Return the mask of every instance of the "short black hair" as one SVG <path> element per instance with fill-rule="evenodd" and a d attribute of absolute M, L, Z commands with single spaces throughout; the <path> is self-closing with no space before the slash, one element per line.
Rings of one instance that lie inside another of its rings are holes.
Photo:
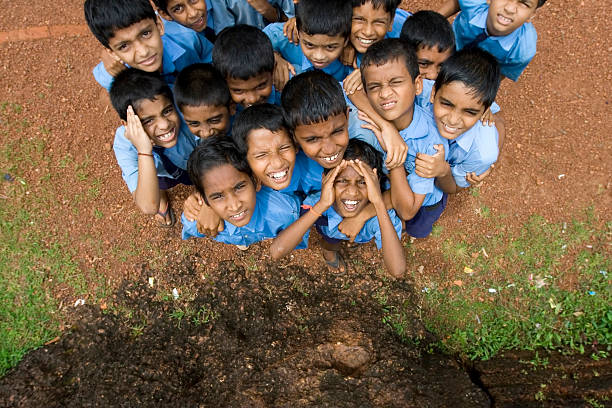
<path fill-rule="evenodd" d="M 310 35 L 315 35 L 320 34 L 330 36 L 335 36 L 340 35 L 345 38 L 349 37 L 351 31 L 352 17 L 352 3 L 346 0 L 301 0 L 296 6 L 296 25 L 298 30 Z"/>
<path fill-rule="evenodd" d="M 349 139 L 349 141 L 342 160 L 350 161 L 348 160 L 359 160 L 367 164 L 370 168 L 375 169 L 379 181 L 381 181 L 384 176 L 383 169 L 383 159 L 381 153 L 368 143 L 358 139 Z M 328 169 L 324 169 L 324 173 L 327 173 L 334 168 Z"/>
<path fill-rule="evenodd" d="M 152 0 L 153 4 L 159 9 L 168 14 L 168 0 Z"/>
<path fill-rule="evenodd" d="M 109 92 L 112 105 L 122 120 L 127 120 L 127 109 L 131 104 L 136 111 L 140 100 L 153 100 L 160 96 L 164 96 L 172 102 L 173 98 L 171 89 L 158 73 L 145 72 L 134 68 L 128 68 L 117 75 L 112 84 Z"/>
<path fill-rule="evenodd" d="M 233 78 L 242 80 L 246 80 L 256 76 L 262 73 L 272 73 L 274 69 L 274 51 L 270 39 L 259 28 L 243 24 L 239 24 L 231 27 L 226 28 L 220 32 L 216 40 L 213 50 L 213 63 L 224 78 Z"/>
<path fill-rule="evenodd" d="M 282 109 L 279 106 L 267 103 L 250 106 L 238 114 L 233 124 L 231 137 L 240 153 L 246 156 L 248 149 L 248 138 L 251 131 L 258 129 L 266 129 L 272 132 L 276 132 L 280 130 L 288 131 L 287 126 L 285 123 Z"/>
<path fill-rule="evenodd" d="M 187 163 L 187 169 L 189 176 L 195 187 L 207 204 L 206 194 L 202 183 L 202 179 L 207 172 L 217 167 L 227 164 L 231 165 L 237 170 L 248 175 L 253 183 L 256 184 L 254 177 L 244 155 L 239 152 L 232 140 L 223 134 L 203 139 L 201 142 L 193 151 L 190 156 Z"/>
<path fill-rule="evenodd" d="M 437 47 L 438 52 L 443 52 L 450 49 L 454 50 L 455 46 L 455 36 L 451 24 L 440 14 L 434 11 L 428 10 L 423 10 L 415 13 L 407 18 L 402 27 L 400 39 L 406 41 L 416 49 L 419 47 L 425 47 L 430 48 Z"/>
<path fill-rule="evenodd" d="M 364 74 L 366 68 L 372 65 L 379 66 L 391 61 L 399 60 L 404 62 L 409 73 L 414 81 L 420 73 L 416 55 L 414 48 L 402 40 L 395 38 L 384 39 L 371 45 L 367 50 L 364 55 L 360 66 L 362 82 L 365 88 L 366 82 Z"/>
<path fill-rule="evenodd" d="M 148 0 L 86 0 L 84 4 L 84 9 L 85 19 L 92 33 L 104 47 L 109 48 L 109 41 L 115 34 L 117 30 L 126 28 L 145 19 L 151 19 L 155 22 L 157 17 L 153 8 Z"/>
<path fill-rule="evenodd" d="M 352 8 L 359 7 L 367 3 L 372 3 L 374 9 L 378 9 L 382 6 L 385 12 L 389 13 L 393 17 L 397 8 L 400 4 L 402 0 L 352 0 Z"/>
<path fill-rule="evenodd" d="M 180 110 L 184 106 L 229 106 L 231 99 L 229 89 L 222 75 L 210 64 L 197 63 L 184 68 L 177 76 L 174 86 L 174 99 L 177 106 Z"/>
<path fill-rule="evenodd" d="M 501 76 L 499 64 L 495 58 L 489 53 L 479 48 L 473 48 L 460 50 L 446 60 L 442 65 L 434 86 L 436 92 L 444 85 L 457 81 L 462 83 L 473 91 L 473 94 L 479 98 L 485 109 L 491 106 L 495 99 L 501 80 Z"/>
<path fill-rule="evenodd" d="M 339 83 L 330 75 L 318 70 L 303 72 L 288 81 L 283 90 L 281 97 L 281 105 L 283 109 L 286 124 L 292 132 L 299 125 L 308 125 L 328 120 L 331 117 L 342 113 L 346 114 L 347 106 L 342 89 Z"/>

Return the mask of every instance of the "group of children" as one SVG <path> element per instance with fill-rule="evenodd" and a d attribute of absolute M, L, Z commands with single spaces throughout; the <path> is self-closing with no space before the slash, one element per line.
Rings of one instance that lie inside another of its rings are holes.
<path fill-rule="evenodd" d="M 292 1 L 244 0 L 85 0 L 85 17 L 92 32 L 105 49 L 93 76 L 109 91 L 111 102 L 124 124 L 117 129 L 113 148 L 125 181 L 140 211 L 155 216 L 163 228 L 176 224 L 167 191 L 178 184 L 195 186 L 184 205 L 182 238 L 207 236 L 242 249 L 261 240 L 272 239 L 270 254 L 274 260 L 306 245 L 313 225 L 320 236 L 323 257 L 330 267 L 344 272 L 346 265 L 340 251 L 340 241 L 370 242 L 374 238 L 390 275 L 401 278 L 406 268 L 400 239 L 403 232 L 414 238 L 427 237 L 446 206 L 447 196 L 484 179 L 496 161 L 503 141 L 504 129 L 499 107 L 494 101 L 503 76 L 516 80 L 535 53 L 535 31 L 528 21 L 546 0 L 445 0 L 438 12 L 422 10 L 412 15 L 397 8 L 401 0 L 302 0 L 294 5 Z M 451 27 L 446 18 L 460 11 Z"/>

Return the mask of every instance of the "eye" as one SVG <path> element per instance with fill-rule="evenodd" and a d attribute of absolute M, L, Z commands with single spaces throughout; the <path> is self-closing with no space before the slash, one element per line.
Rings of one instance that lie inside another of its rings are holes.
<path fill-rule="evenodd" d="M 452 107 L 453 107 L 453 104 L 450 102 L 445 100 L 441 100 L 440 103 L 445 106 Z"/>
<path fill-rule="evenodd" d="M 152 35 L 152 30 L 146 30 L 142 32 L 141 36 L 146 39 L 150 38 Z"/>
<path fill-rule="evenodd" d="M 326 46 L 326 48 L 328 51 L 334 51 L 339 48 L 338 47 L 337 45 L 330 45 Z"/>
<path fill-rule="evenodd" d="M 418 62 L 419 66 L 423 67 L 427 67 L 427 66 L 431 65 L 431 62 L 427 61 L 421 61 L 423 60 L 419 61 Z"/>
<path fill-rule="evenodd" d="M 365 179 L 364 181 L 363 179 L 358 181 L 358 185 L 362 186 L 366 185 Z"/>
<path fill-rule="evenodd" d="M 393 80 L 389 82 L 389 85 L 392 86 L 398 86 L 400 85 L 405 81 L 397 79 L 395 80 Z"/>
<path fill-rule="evenodd" d="M 261 159 L 266 157 L 267 155 L 267 153 L 263 152 L 261 153 L 259 153 L 254 156 L 255 159 Z"/>
<path fill-rule="evenodd" d="M 293 146 L 288 144 L 286 145 L 282 145 L 279 149 L 279 150 L 284 152 L 285 151 L 291 150 L 293 147 Z"/>
<path fill-rule="evenodd" d="M 164 116 L 168 116 L 172 114 L 174 112 L 174 108 L 170 106 L 164 109 L 162 113 Z"/>
<path fill-rule="evenodd" d="M 200 125 L 200 123 L 198 122 L 188 122 L 190 121 L 187 122 L 188 126 L 193 127 L 199 127 Z"/>
<path fill-rule="evenodd" d="M 336 179 L 334 184 L 337 185 L 343 185 L 347 184 L 347 181 L 344 179 L 337 179 L 339 178 Z"/>
<path fill-rule="evenodd" d="M 224 197 L 220 194 L 213 194 L 208 197 L 209 200 L 217 201 L 223 198 Z"/>
<path fill-rule="evenodd" d="M 221 118 L 217 117 L 213 118 L 212 118 L 207 121 L 210 124 L 219 124 L 221 122 Z"/>
<path fill-rule="evenodd" d="M 379 89 L 380 87 L 380 85 L 378 84 L 374 84 L 367 86 L 368 91 L 375 91 Z"/>
<path fill-rule="evenodd" d="M 366 20 L 362 17 L 360 16 L 356 16 L 351 19 L 354 20 L 352 21 L 363 22 Z"/>
<path fill-rule="evenodd" d="M 241 182 L 237 184 L 234 189 L 236 190 L 234 191 L 239 191 L 243 190 L 246 186 L 246 184 L 245 182 Z"/>
<path fill-rule="evenodd" d="M 266 88 L 267 87 L 267 83 L 261 83 L 263 84 L 259 84 L 256 88 L 256 90 L 262 90 Z"/>
<path fill-rule="evenodd" d="M 466 110 L 465 113 L 471 116 L 475 116 L 479 114 L 479 112 L 478 111 Z"/>
<path fill-rule="evenodd" d="M 238 95 L 242 95 L 244 92 L 244 90 L 240 89 L 235 89 L 230 91 L 233 92 L 231 93 Z"/>
<path fill-rule="evenodd" d="M 306 143 L 314 143 L 318 142 L 319 137 L 307 137 L 305 140 Z"/>
<path fill-rule="evenodd" d="M 126 43 L 122 43 L 120 44 L 116 47 L 117 51 L 121 51 L 119 52 L 126 51 L 128 47 L 128 45 Z"/>
<path fill-rule="evenodd" d="M 305 41 L 303 41 L 303 45 L 307 48 L 309 49 L 313 48 L 313 44 L 309 42 Z"/>
<path fill-rule="evenodd" d="M 184 7 L 182 5 L 178 5 L 174 7 L 173 7 L 171 11 L 172 13 L 179 14 L 183 12 L 184 11 Z"/>
<path fill-rule="evenodd" d="M 153 120 L 148 118 L 143 119 L 145 120 L 141 120 L 141 122 L 143 126 L 147 126 L 151 124 L 152 124 Z"/>

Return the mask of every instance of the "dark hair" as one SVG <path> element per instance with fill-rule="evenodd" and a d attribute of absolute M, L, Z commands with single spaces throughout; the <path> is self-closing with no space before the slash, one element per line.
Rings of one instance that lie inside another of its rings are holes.
<path fill-rule="evenodd" d="M 310 35 L 320 34 L 330 36 L 340 35 L 345 38 L 349 37 L 351 31 L 352 17 L 352 6 L 350 1 L 344 0 L 301 0 L 296 6 L 296 25 L 298 30 Z"/>
<path fill-rule="evenodd" d="M 156 7 L 161 10 L 167 14 L 169 14 L 168 11 L 168 0 L 152 0 Z"/>
<path fill-rule="evenodd" d="M 391 61 L 399 60 L 404 62 L 409 73 L 414 81 L 419 74 L 419 68 L 416 55 L 414 48 L 402 40 L 395 38 L 384 39 L 371 45 L 367 50 L 364 55 L 360 66 L 362 82 L 365 88 L 366 82 L 364 74 L 366 68 L 372 65 L 379 66 Z"/>
<path fill-rule="evenodd" d="M 256 76 L 262 73 L 272 73 L 274 69 L 274 51 L 270 39 L 259 29 L 255 27 L 243 24 L 239 24 L 231 27 L 226 28 L 220 32 L 216 40 L 213 50 L 213 63 L 224 78 L 233 78 L 242 80 L 246 80 Z"/>
<path fill-rule="evenodd" d="M 400 4 L 402 0 L 352 0 L 352 8 L 359 7 L 367 3 L 372 3 L 374 9 L 378 9 L 382 6 L 385 12 L 389 13 L 393 17 L 397 8 Z"/>
<path fill-rule="evenodd" d="M 249 166 L 244 155 L 239 152 L 232 140 L 222 134 L 203 139 L 199 145 L 194 149 L 189 158 L 187 164 L 187 169 L 189 176 L 195 187 L 207 204 L 206 194 L 202 183 L 202 179 L 207 172 L 217 167 L 227 164 L 231 165 L 237 170 L 248 175 L 253 183 L 256 184 Z"/>
<path fill-rule="evenodd" d="M 538 0 L 538 5 L 537 3 L 536 9 L 544 5 L 545 4 L 547 0 Z"/>
<path fill-rule="evenodd" d="M 287 126 L 292 131 L 299 125 L 309 125 L 315 123 L 326 121 L 331 117 L 342 113 L 346 114 L 347 106 L 342 89 L 338 82 L 331 76 L 319 70 L 315 70 L 302 73 L 294 77 L 288 81 L 283 90 L 281 97 L 281 104 Z"/>
<path fill-rule="evenodd" d="M 343 159 L 348 161 L 357 159 L 365 163 L 374 170 L 375 169 L 379 181 L 381 181 L 384 176 L 383 169 L 383 163 L 382 154 L 368 143 L 358 139 L 350 139 L 344 154 Z M 333 169 L 329 169 L 325 168 L 323 173 L 327 173 Z"/>
<path fill-rule="evenodd" d="M 231 99 L 230 92 L 225 80 L 217 70 L 210 64 L 197 63 L 187 67 L 180 72 L 177 77 L 174 86 L 174 100 L 179 109 L 186 105 L 191 106 L 229 106 Z"/>
<path fill-rule="evenodd" d="M 442 65 L 434 86 L 436 92 L 444 85 L 457 81 L 461 82 L 467 87 L 473 90 L 473 94 L 477 96 L 486 109 L 494 102 L 501 80 L 500 68 L 496 59 L 489 52 L 476 48 L 460 50 L 445 61 Z"/>
<path fill-rule="evenodd" d="M 166 82 L 160 77 L 159 73 L 152 73 L 146 72 L 133 68 L 128 68 L 117 75 L 114 80 L 109 91 L 111 103 L 119 115 L 122 120 L 127 120 L 127 108 L 131 105 L 136 109 L 139 101 L 146 99 L 153 100 L 160 96 L 164 96 L 172 102 L 173 98 L 172 92 Z"/>
<path fill-rule="evenodd" d="M 148 0 L 86 0 L 84 4 L 84 9 L 85 19 L 92 33 L 104 47 L 109 48 L 109 41 L 115 34 L 117 30 L 126 28 L 145 19 L 151 19 L 156 22 L 156 15 L 154 10 Z"/>
<path fill-rule="evenodd" d="M 249 134 L 252 130 L 261 129 L 266 129 L 272 132 L 283 130 L 287 131 L 287 127 L 284 121 L 283 113 L 282 109 L 278 106 L 266 103 L 250 106 L 238 114 L 233 124 L 231 137 L 240 153 L 246 156 L 248 149 L 248 142 Z"/>
<path fill-rule="evenodd" d="M 434 11 L 428 10 L 422 10 L 408 17 L 404 23 L 401 30 L 400 39 L 406 41 L 416 49 L 420 46 L 429 48 L 436 47 L 439 53 L 450 49 L 454 50 L 455 46 L 455 36 L 451 24 L 440 14 Z"/>

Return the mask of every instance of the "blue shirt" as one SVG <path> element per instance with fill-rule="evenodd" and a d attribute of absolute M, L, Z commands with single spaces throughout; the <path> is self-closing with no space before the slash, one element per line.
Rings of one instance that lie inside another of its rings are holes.
<path fill-rule="evenodd" d="M 527 22 L 506 36 L 490 36 L 478 44 L 478 47 L 491 53 L 500 63 L 501 73 L 516 82 L 536 52 L 537 33 L 532 23 Z M 456 42 L 456 49 L 459 50 L 474 40 L 477 36 L 486 31 L 486 23 L 489 7 L 485 0 L 459 0 L 461 11 L 454 20 L 453 25 Z"/>
<path fill-rule="evenodd" d="M 212 15 L 214 22 L 214 29 L 217 34 L 224 28 L 238 24 L 245 24 L 257 27 L 261 30 L 270 23 L 245 0 L 210 0 L 212 4 L 212 9 L 208 13 Z M 293 0 L 270 0 L 269 3 L 276 9 L 281 11 L 289 18 L 295 17 L 295 9 Z"/>
<path fill-rule="evenodd" d="M 332 205 L 324 212 L 317 222 L 317 224 L 323 233 L 330 238 L 345 240 L 350 240 L 347 236 L 338 230 L 338 225 L 344 220 L 336 211 Z M 374 238 L 378 249 L 382 248 L 382 241 L 380 225 L 376 216 L 368 220 L 356 236 L 354 241 L 358 243 L 365 243 L 369 242 Z M 401 238 L 402 228 L 402 222 L 393 209 L 388 210 L 389 216 L 399 238 Z M 317 192 L 310 195 L 304 200 L 304 205 L 313 206 L 319 201 L 321 193 Z M 305 235 L 305 239 L 308 239 L 309 231 Z"/>
<path fill-rule="evenodd" d="M 431 110 L 433 105 L 430 100 L 433 87 L 435 83 L 435 80 L 425 79 L 422 80 L 423 84 L 423 89 L 421 93 L 415 96 L 415 103 L 423 108 L 427 111 Z M 493 114 L 498 113 L 501 109 L 499 105 L 495 102 L 493 102 L 490 109 Z"/>
<path fill-rule="evenodd" d="M 322 181 L 323 167 L 313 160 L 309 158 L 300 150 L 296 155 L 295 163 L 289 186 L 281 190 L 279 192 L 292 194 L 296 192 L 300 192 L 307 195 L 315 191 L 320 191 Z"/>
<path fill-rule="evenodd" d="M 403 25 L 407 18 L 413 14 L 403 9 L 397 8 L 395 12 L 394 20 L 393 21 L 391 31 L 387 32 L 384 38 L 399 38 L 400 36 Z M 358 68 L 361 63 L 363 57 L 363 53 L 357 53 L 356 58 Z"/>
<path fill-rule="evenodd" d="M 136 190 L 138 183 L 138 151 L 130 141 L 125 136 L 125 126 L 120 126 L 116 131 L 113 148 L 117 161 L 122 171 L 122 176 L 131 194 Z M 180 168 L 185 170 L 188 158 L 193 150 L 199 143 L 199 138 L 190 133 L 186 124 L 181 121 L 179 132 L 176 145 L 170 148 L 164 149 L 165 156 L 170 159 L 173 164 Z M 153 151 L 153 157 L 158 176 L 164 177 L 173 178 L 166 170 L 157 152 Z"/>
<path fill-rule="evenodd" d="M 238 227 L 224 220 L 224 230 L 218 233 L 214 240 L 223 243 L 237 245 L 249 245 L 267 239 L 275 238 L 279 233 L 299 218 L 300 206 L 298 198 L 289 194 L 285 194 L 269 189 L 261 189 L 256 195 L 256 202 L 253 214 L 248 224 L 242 227 Z M 183 224 L 182 239 L 186 240 L 191 237 L 205 237 L 197 230 L 196 221 L 188 221 L 183 213 L 180 220 Z M 302 241 L 296 248 L 306 248 L 307 241 Z"/>
<path fill-rule="evenodd" d="M 163 45 L 162 69 L 161 76 L 172 87 L 177 74 L 186 67 L 195 63 L 208 63 L 212 62 L 212 54 L 213 44 L 204 37 L 199 35 L 194 31 L 172 21 L 164 21 L 165 30 L 165 34 L 161 36 Z M 100 85 L 109 91 L 114 78 L 106 71 L 102 62 L 101 62 L 94 68 L 93 73 L 96 80 Z"/>
<path fill-rule="evenodd" d="M 280 53 L 282 57 L 294 66 L 297 74 L 315 69 L 312 64 L 303 53 L 300 45 L 291 43 L 283 33 L 283 23 L 274 23 L 267 26 L 263 31 L 271 40 L 274 50 Z M 332 76 L 338 81 L 342 81 L 352 70 L 352 68 L 342 64 L 339 59 L 337 59 L 321 70 Z"/>

